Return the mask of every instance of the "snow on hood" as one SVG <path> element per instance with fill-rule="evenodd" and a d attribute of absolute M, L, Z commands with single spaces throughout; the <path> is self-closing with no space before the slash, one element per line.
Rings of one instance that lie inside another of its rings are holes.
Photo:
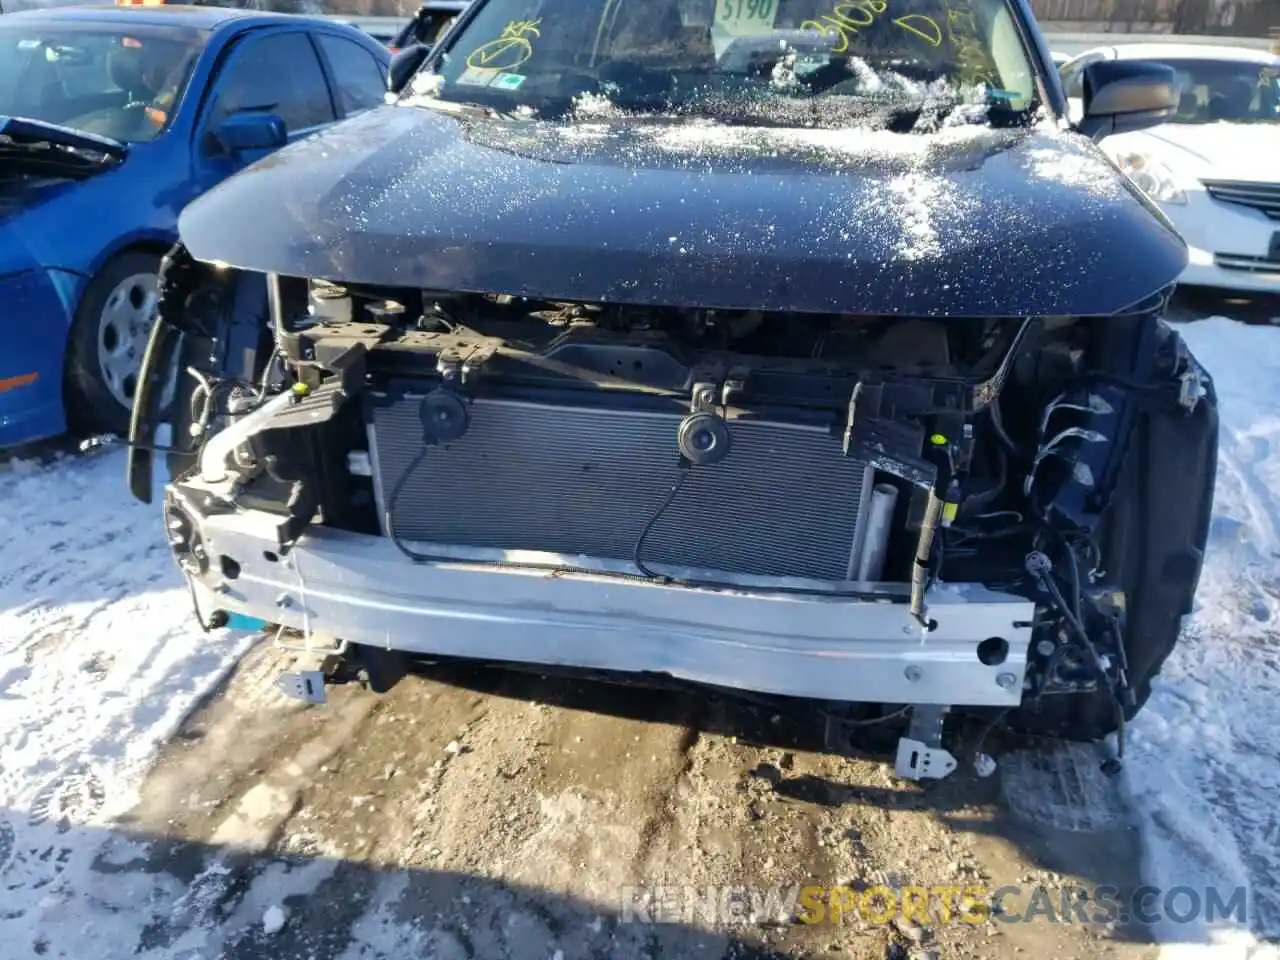
<path fill-rule="evenodd" d="M 1046 123 L 1008 130 L 970 122 L 910 134 L 865 127 L 831 129 L 719 123 L 664 116 L 627 117 L 604 97 L 579 101 L 570 122 L 507 117 L 448 105 L 382 107 L 277 152 L 212 189 L 183 211 L 179 232 L 194 257 L 248 269 L 371 284 L 511 294 L 538 299 L 674 304 L 734 309 L 948 316 L 1101 315 L 1124 309 L 1174 280 L 1186 264 L 1185 245 L 1165 220 L 1086 139 Z M 266 209 L 276 215 L 250 226 L 243 211 Z"/>
<path fill-rule="evenodd" d="M 1147 130 L 1144 135 L 1165 145 L 1160 156 L 1169 163 L 1177 163 L 1184 158 L 1195 168 L 1196 175 L 1211 175 L 1227 179 L 1274 182 L 1280 178 L 1280 123 L 1241 123 L 1220 122 L 1211 124 L 1183 124 L 1169 123 Z"/>

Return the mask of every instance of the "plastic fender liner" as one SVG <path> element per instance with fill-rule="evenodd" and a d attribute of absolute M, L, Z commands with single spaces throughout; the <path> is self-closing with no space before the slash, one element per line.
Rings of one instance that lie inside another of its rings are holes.
<path fill-rule="evenodd" d="M 181 329 L 174 314 L 183 306 L 191 272 L 198 265 L 179 242 L 163 258 L 158 279 L 158 299 L 156 315 L 141 365 L 130 419 L 128 456 L 126 470 L 127 483 L 134 497 L 144 503 L 151 504 L 153 495 L 153 445 L 167 374 L 171 369 L 181 337 Z"/>
<path fill-rule="evenodd" d="M 1206 393 L 1193 412 L 1149 412 L 1143 417 L 1135 441 L 1131 466 L 1137 495 L 1125 495 L 1124 505 L 1133 515 L 1128 519 L 1117 517 L 1117 525 L 1126 532 L 1117 538 L 1114 558 L 1107 563 L 1122 579 L 1128 599 L 1126 644 L 1131 680 L 1139 707 L 1150 695 L 1150 682 L 1172 650 L 1180 632 L 1182 616 L 1190 613 L 1201 573 L 1211 517 L 1216 477 L 1219 420 L 1216 392 L 1211 381 L 1206 383 Z"/>

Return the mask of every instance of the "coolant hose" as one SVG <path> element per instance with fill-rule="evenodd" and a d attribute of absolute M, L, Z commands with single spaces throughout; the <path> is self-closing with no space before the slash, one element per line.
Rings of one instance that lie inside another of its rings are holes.
<path fill-rule="evenodd" d="M 297 401 L 306 392 L 293 389 L 284 392 L 270 399 L 242 418 L 237 420 L 208 440 L 200 454 L 199 462 L 201 479 L 208 483 L 218 483 L 226 480 L 229 472 L 227 462 L 233 451 L 263 429 L 266 423 L 280 411 Z"/>

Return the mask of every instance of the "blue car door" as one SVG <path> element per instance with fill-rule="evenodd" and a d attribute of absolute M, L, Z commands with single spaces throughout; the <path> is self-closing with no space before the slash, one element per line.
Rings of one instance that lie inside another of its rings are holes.
<path fill-rule="evenodd" d="M 285 28 L 253 32 L 235 43 L 219 70 L 199 121 L 196 137 L 198 179 L 205 190 L 270 152 L 266 150 L 242 150 L 231 154 L 222 148 L 213 132 L 224 118 L 247 111 L 275 114 L 283 120 L 290 142 L 334 122 L 337 115 L 328 84 L 312 39 L 305 29 Z"/>

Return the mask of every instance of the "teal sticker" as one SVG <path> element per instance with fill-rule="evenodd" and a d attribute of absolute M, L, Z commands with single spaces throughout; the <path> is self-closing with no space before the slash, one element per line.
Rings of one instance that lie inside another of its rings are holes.
<path fill-rule="evenodd" d="M 493 79 L 490 85 L 494 89 L 516 90 L 522 85 L 526 78 L 523 75 L 510 73 L 499 73 L 497 77 Z"/>
<path fill-rule="evenodd" d="M 267 625 L 266 621 L 259 619 L 235 613 L 231 613 L 226 625 L 228 629 L 256 632 L 266 629 Z"/>

